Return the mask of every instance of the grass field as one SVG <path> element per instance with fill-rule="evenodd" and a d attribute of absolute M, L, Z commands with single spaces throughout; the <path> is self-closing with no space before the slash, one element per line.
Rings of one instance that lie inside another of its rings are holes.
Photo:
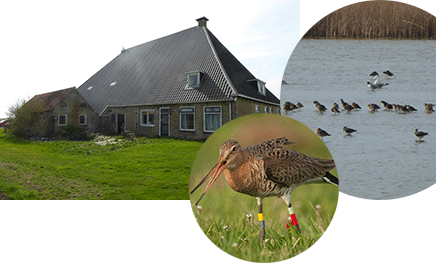
<path fill-rule="evenodd" d="M 201 142 L 159 138 L 140 138 L 132 142 L 118 138 L 116 143 L 103 146 L 99 145 L 92 141 L 85 142 L 63 141 L 40 142 L 36 141 L 20 140 L 9 138 L 0 128 L 0 199 L 82 199 L 128 200 L 135 199 L 158 200 L 173 200 L 188 199 L 188 185 L 190 172 L 195 156 L 202 144 Z"/>
<path fill-rule="evenodd" d="M 308 249 L 323 235 L 330 223 L 336 208 L 337 195 L 337 187 L 326 185 L 311 185 L 299 187 L 296 191 L 293 205 L 302 231 L 300 235 L 293 226 L 289 230 L 284 226 L 288 220 L 288 214 L 286 206 L 282 200 L 274 197 L 266 198 L 263 205 L 266 224 L 266 241 L 260 245 L 259 230 L 259 223 L 257 219 L 257 204 L 255 198 L 240 194 L 237 202 L 231 198 L 224 198 L 221 193 L 212 193 L 207 203 L 201 205 L 201 211 L 193 205 L 193 211 L 202 230 L 212 242 L 224 251 L 231 255 L 241 259 L 256 262 L 274 262 L 288 259 L 297 255 Z M 327 194 L 320 198 L 321 193 Z"/>

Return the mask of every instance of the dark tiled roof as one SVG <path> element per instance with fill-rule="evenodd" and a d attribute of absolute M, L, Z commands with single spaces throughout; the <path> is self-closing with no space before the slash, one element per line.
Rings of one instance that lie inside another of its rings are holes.
<path fill-rule="evenodd" d="M 257 92 L 257 87 L 246 81 L 255 78 L 213 35 L 206 27 L 195 27 L 125 50 L 77 89 L 99 114 L 106 106 L 142 105 L 182 103 L 223 100 L 230 100 L 234 96 L 242 95 L 278 104 L 279 100 L 269 92 L 264 96 Z M 199 71 L 205 73 L 199 88 L 189 90 L 185 89 L 187 82 L 187 72 Z"/>
<path fill-rule="evenodd" d="M 247 96 L 253 98 L 270 102 L 280 104 L 279 99 L 267 89 L 265 95 L 259 94 L 257 87 L 257 81 L 247 81 L 256 79 L 231 53 L 231 52 L 226 49 L 213 34 L 209 30 L 210 39 L 227 74 L 231 80 L 238 94 Z"/>
<path fill-rule="evenodd" d="M 30 105 L 37 103 L 40 106 L 42 111 L 47 111 L 51 110 L 61 102 L 71 91 L 75 90 L 75 87 L 71 87 L 73 88 L 69 88 L 52 92 L 36 95 L 30 100 L 26 103 Z"/>

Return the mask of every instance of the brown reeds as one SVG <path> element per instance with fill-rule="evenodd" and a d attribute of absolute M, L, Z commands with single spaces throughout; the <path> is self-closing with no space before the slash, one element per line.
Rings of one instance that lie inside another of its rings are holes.
<path fill-rule="evenodd" d="M 367 1 L 354 4 L 344 7 L 328 15 L 322 19 L 306 32 L 303 38 L 326 38 L 330 39 L 339 38 L 372 38 L 415 39 L 432 39 L 436 38 L 436 17 L 425 11 L 410 5 L 398 2 L 378 0 L 379 1 Z"/>

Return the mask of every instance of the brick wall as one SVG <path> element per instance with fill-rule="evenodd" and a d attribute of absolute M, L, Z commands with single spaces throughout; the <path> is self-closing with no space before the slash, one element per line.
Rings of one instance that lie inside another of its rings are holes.
<path fill-rule="evenodd" d="M 108 107 L 103 114 L 104 118 L 103 122 L 110 122 L 112 130 L 116 131 L 118 124 L 118 115 L 124 115 L 125 127 L 125 131 L 130 131 L 140 136 L 165 136 L 164 122 L 168 116 L 169 125 L 167 130 L 170 137 L 190 139 L 206 139 L 214 132 L 205 128 L 205 114 L 215 115 L 214 117 L 220 116 L 221 126 L 233 119 L 245 115 L 255 113 L 256 105 L 259 106 L 260 113 L 264 113 L 264 108 L 267 107 L 268 112 L 272 109 L 275 114 L 280 107 L 257 102 L 242 98 L 238 98 L 237 101 L 205 102 L 203 103 L 179 104 L 140 106 L 112 107 Z M 193 123 L 187 124 L 190 127 L 183 127 L 181 124 L 181 115 L 190 115 L 189 118 L 193 117 Z M 205 107 L 210 112 L 205 112 Z"/>

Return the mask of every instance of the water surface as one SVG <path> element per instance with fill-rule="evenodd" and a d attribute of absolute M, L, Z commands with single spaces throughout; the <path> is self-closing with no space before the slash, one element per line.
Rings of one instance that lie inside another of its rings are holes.
<path fill-rule="evenodd" d="M 340 191 L 353 196 L 369 199 L 391 199 L 407 196 L 418 192 L 434 184 L 436 180 L 436 113 L 430 114 L 425 112 L 424 103 L 436 103 L 436 41 L 400 40 L 301 40 L 295 49 L 287 65 L 283 78 L 284 82 L 281 91 L 281 103 L 288 101 L 295 103 L 299 101 L 305 105 L 303 109 L 283 114 L 302 122 L 314 131 L 319 127 L 331 133 L 332 137 L 325 137 L 324 141 L 335 160 L 340 178 Z M 381 76 L 380 80 L 390 84 L 379 90 L 371 91 L 365 82 L 372 80 L 369 74 L 375 70 L 381 75 L 384 70 L 389 70 L 395 74 L 396 78 L 388 79 Z M 363 110 L 347 113 L 343 111 L 336 116 L 330 110 L 334 101 L 339 104 L 341 98 L 348 103 L 357 102 Z M 399 112 L 383 110 L 381 99 L 391 103 L 412 105 L 419 111 L 405 114 Z M 320 115 L 313 104 L 314 99 L 328 107 L 328 111 Z M 420 143 L 414 135 L 414 129 L 430 132 Z M 351 136 L 346 136 L 342 130 L 344 125 L 359 131 Z M 369 112 L 368 103 L 377 103 L 382 109 L 377 112 Z"/>

